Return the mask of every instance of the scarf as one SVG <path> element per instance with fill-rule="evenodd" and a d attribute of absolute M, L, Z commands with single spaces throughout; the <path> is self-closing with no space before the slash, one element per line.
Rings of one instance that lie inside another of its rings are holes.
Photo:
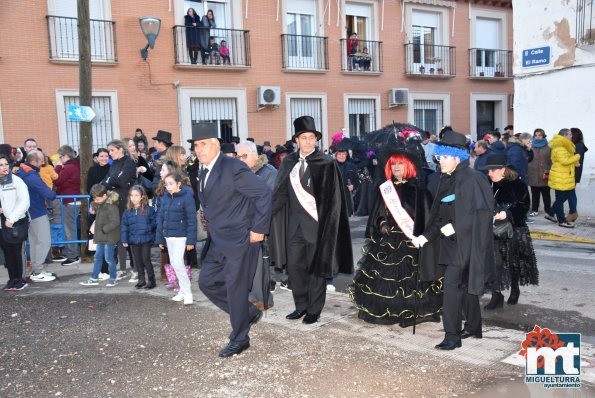
<path fill-rule="evenodd" d="M 532 142 L 532 146 L 535 148 L 540 148 L 545 146 L 549 143 L 548 142 L 546 138 L 541 138 L 543 139 L 533 139 Z"/>

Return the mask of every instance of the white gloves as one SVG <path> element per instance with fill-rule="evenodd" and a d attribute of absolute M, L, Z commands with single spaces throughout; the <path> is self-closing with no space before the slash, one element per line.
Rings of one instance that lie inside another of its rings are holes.
<path fill-rule="evenodd" d="M 448 237 L 456 233 L 451 223 L 449 223 L 441 228 L 440 230 L 444 236 Z"/>
<path fill-rule="evenodd" d="M 412 238 L 412 241 L 413 245 L 417 248 L 424 247 L 422 246 L 428 242 L 428 241 L 426 237 L 422 235 L 415 237 Z"/>

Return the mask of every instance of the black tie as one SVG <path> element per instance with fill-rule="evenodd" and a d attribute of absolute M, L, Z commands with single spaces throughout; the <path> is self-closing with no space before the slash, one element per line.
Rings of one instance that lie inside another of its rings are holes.
<path fill-rule="evenodd" d="M 300 158 L 300 166 L 299 173 L 300 181 L 303 177 L 305 172 L 306 166 L 306 162 L 304 158 Z"/>
<path fill-rule="evenodd" d="M 206 177 L 208 172 L 208 168 L 204 167 L 201 170 L 201 172 L 199 178 L 199 183 L 200 191 L 203 192 L 204 192 L 205 184 Z"/>

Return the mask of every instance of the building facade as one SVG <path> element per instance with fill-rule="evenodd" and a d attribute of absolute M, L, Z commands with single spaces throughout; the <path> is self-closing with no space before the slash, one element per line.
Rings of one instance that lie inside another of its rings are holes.
<path fill-rule="evenodd" d="M 394 121 L 411 123 L 435 133 L 444 125 L 452 125 L 456 130 L 476 135 L 512 123 L 512 1 L 386 0 L 182 0 L 130 2 L 106 0 L 90 0 L 94 120 L 93 125 L 94 149 L 105 145 L 110 139 L 131 136 L 138 126 L 150 139 L 158 129 L 172 131 L 176 142 L 184 142 L 191 134 L 191 124 L 205 120 L 217 122 L 222 139 L 233 135 L 271 141 L 273 145 L 285 142 L 292 134 L 292 119 L 302 115 L 312 115 L 323 134 L 325 148 L 331 135 L 344 128 L 350 136 L 362 136 Z M 68 120 L 68 106 L 78 103 L 78 44 L 76 0 L 49 0 L 42 2 L 30 0 L 7 0 L 0 11 L 0 140 L 19 147 L 26 137 L 36 137 L 40 146 L 50 152 L 66 142 L 78 149 L 78 124 Z M 138 51 L 147 44 L 139 26 L 139 18 L 148 15 L 161 18 L 160 35 L 144 61 Z M 229 64 L 212 54 L 193 63 L 191 47 L 204 38 L 221 46 L 224 40 L 229 52 Z M 191 7 L 201 16 L 213 9 L 216 26 L 206 29 L 186 27 L 184 16 Z"/>
<path fill-rule="evenodd" d="M 514 2 L 514 76 L 515 91 L 514 104 L 516 132 L 526 131 L 532 133 L 535 128 L 544 128 L 550 140 L 561 128 L 579 127 L 583 133 L 586 146 L 592 150 L 586 153 L 581 182 L 576 187 L 579 214 L 595 216 L 595 195 L 592 188 L 595 183 L 595 158 L 593 154 L 595 147 L 595 104 L 593 100 L 593 87 L 595 87 L 595 15 L 594 1 L 590 0 L 567 1 L 547 0 L 538 3 L 519 0 Z M 531 18 L 523 17 L 530 14 Z"/>

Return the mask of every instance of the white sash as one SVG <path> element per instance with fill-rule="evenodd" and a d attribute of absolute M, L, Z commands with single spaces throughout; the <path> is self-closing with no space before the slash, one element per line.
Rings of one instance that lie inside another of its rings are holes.
<path fill-rule="evenodd" d="M 413 232 L 414 226 L 414 222 L 411 217 L 402 206 L 400 199 L 397 193 L 392 180 L 389 180 L 380 185 L 380 191 L 386 206 L 390 212 L 393 218 L 406 236 L 411 240 L 414 236 Z"/>
<path fill-rule="evenodd" d="M 302 185 L 300 179 L 299 174 L 299 170 L 300 164 L 298 161 L 290 173 L 290 182 L 296 195 L 299 202 L 309 215 L 318 223 L 318 218 L 317 207 L 315 197 L 305 190 Z"/>

